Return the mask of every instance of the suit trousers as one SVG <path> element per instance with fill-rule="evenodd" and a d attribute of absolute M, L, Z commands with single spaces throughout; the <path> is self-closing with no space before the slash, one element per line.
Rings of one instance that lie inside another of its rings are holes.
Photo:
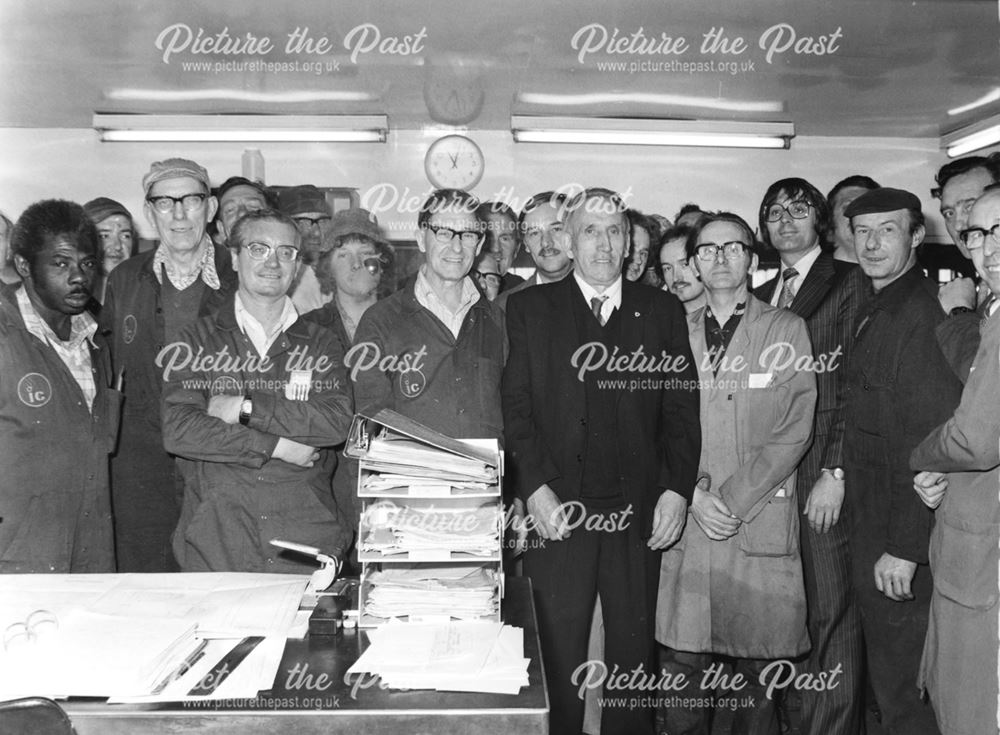
<path fill-rule="evenodd" d="M 657 693 L 623 683 L 626 679 L 641 683 L 642 677 L 656 677 L 653 662 L 653 620 L 657 574 L 661 553 L 649 551 L 635 521 L 622 531 L 586 530 L 581 523 L 565 541 L 547 541 L 531 533 L 523 565 L 524 574 L 531 578 L 535 596 L 544 666 L 550 697 L 550 734 L 580 735 L 583 723 L 586 689 L 603 687 L 603 696 L 617 700 L 602 703 L 601 735 L 644 735 L 653 733 L 653 709 L 649 699 Z M 596 596 L 600 595 L 605 631 L 604 661 L 587 661 L 587 651 Z"/>

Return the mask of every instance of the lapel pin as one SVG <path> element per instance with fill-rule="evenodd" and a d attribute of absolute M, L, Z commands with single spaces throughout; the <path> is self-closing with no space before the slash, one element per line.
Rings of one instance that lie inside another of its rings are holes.
<path fill-rule="evenodd" d="M 636 317 L 640 317 L 640 312 L 636 311 L 638 312 L 634 312 L 634 316 Z"/>

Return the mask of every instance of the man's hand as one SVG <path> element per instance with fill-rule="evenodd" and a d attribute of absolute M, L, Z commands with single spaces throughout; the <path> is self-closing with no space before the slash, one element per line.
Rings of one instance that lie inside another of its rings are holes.
<path fill-rule="evenodd" d="M 975 310 L 977 303 L 977 295 L 975 283 L 970 277 L 959 277 L 939 287 L 939 300 L 944 311 L 947 315 L 953 309 L 960 306 Z"/>
<path fill-rule="evenodd" d="M 911 583 L 917 567 L 916 563 L 895 557 L 884 552 L 874 566 L 874 576 L 877 589 L 890 599 L 897 601 L 904 601 L 913 600 L 914 596 L 911 591 Z"/>
<path fill-rule="evenodd" d="M 291 464 L 306 468 L 312 467 L 319 456 L 319 452 L 314 448 L 304 444 L 282 437 L 280 437 L 271 455 L 272 459 L 278 459 Z"/>
<path fill-rule="evenodd" d="M 529 527 L 525 517 L 526 513 L 524 502 L 518 497 L 513 500 L 510 509 L 510 522 L 509 529 L 514 532 L 515 539 L 513 549 L 513 557 L 519 556 L 525 552 L 527 548 L 527 539 Z"/>
<path fill-rule="evenodd" d="M 720 497 L 716 496 L 705 490 L 699 485 L 694 492 L 691 509 L 691 513 L 698 525 L 709 539 L 717 541 L 729 538 L 736 534 L 741 524 L 740 520 L 734 517 L 724 500 Z"/>
<path fill-rule="evenodd" d="M 240 409 L 243 401 L 243 396 L 219 395 L 212 395 L 209 400 L 207 410 L 208 415 L 222 420 L 228 424 L 237 424 L 239 420 Z"/>
<path fill-rule="evenodd" d="M 917 474 L 914 478 L 914 488 L 922 501 L 931 509 L 936 509 L 943 500 L 948 486 L 947 474 L 939 472 L 924 471 Z"/>
<path fill-rule="evenodd" d="M 666 490 L 660 495 L 654 510 L 652 526 L 652 534 L 647 544 L 650 549 L 659 550 L 667 548 L 673 544 L 679 539 L 685 524 L 687 513 L 687 502 L 684 497 L 672 490 Z"/>
<path fill-rule="evenodd" d="M 839 520 L 845 495 L 844 480 L 838 480 L 829 472 L 821 472 L 819 477 L 810 492 L 805 504 L 803 514 L 807 516 L 809 524 L 813 531 L 818 534 L 827 533 Z"/>
<path fill-rule="evenodd" d="M 547 540 L 557 541 L 569 538 L 571 531 L 567 528 L 568 520 L 563 505 L 556 494 L 547 484 L 543 484 L 527 499 L 528 523 L 532 523 L 539 536 Z"/>

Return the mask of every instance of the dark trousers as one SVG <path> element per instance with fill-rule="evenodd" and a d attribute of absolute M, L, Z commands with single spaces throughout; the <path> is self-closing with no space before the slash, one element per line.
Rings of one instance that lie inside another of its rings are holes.
<path fill-rule="evenodd" d="M 123 417 L 122 429 L 117 452 L 111 462 L 112 494 L 116 552 L 119 572 L 170 572 L 180 570 L 172 552 L 171 537 L 179 520 L 183 487 L 174 459 L 164 451 L 162 436 L 144 421 Z"/>
<path fill-rule="evenodd" d="M 652 627 L 659 554 L 649 551 L 640 535 L 639 522 L 633 522 L 623 532 L 587 531 L 581 526 L 575 529 L 567 541 L 544 541 L 532 532 L 523 563 L 524 574 L 530 577 L 534 588 L 543 659 L 550 700 L 550 734 L 580 735 L 584 714 L 584 694 L 588 682 L 600 681 L 641 670 L 640 676 L 654 677 Z M 602 710 L 601 735 L 645 735 L 653 732 L 653 708 L 650 700 L 657 692 L 618 687 L 604 690 L 604 696 L 625 701 L 605 701 Z M 588 641 L 595 601 L 599 593 L 603 610 L 605 633 L 604 662 L 587 662 Z"/>
<path fill-rule="evenodd" d="M 864 732 L 864 648 L 861 618 L 852 585 L 847 521 L 843 518 L 825 534 L 816 534 L 803 516 L 800 528 L 800 545 L 808 609 L 807 625 L 812 646 L 810 652 L 803 661 L 796 664 L 798 671 L 814 673 L 830 672 L 840 665 L 839 686 L 826 691 L 800 690 L 801 710 L 801 732 L 805 735 L 858 735 Z M 804 507 L 806 492 L 800 494 L 800 505 Z"/>
<path fill-rule="evenodd" d="M 922 697 L 917 687 L 917 676 L 927 630 L 933 581 L 928 565 L 919 565 L 911 585 L 915 600 L 898 603 L 886 597 L 875 587 L 873 567 L 882 554 L 881 545 L 870 541 L 875 534 L 858 533 L 858 528 L 852 535 L 852 562 L 854 583 L 862 620 L 870 681 L 882 716 L 882 726 L 889 735 L 940 735 L 932 707 Z"/>
<path fill-rule="evenodd" d="M 761 683 L 761 673 L 771 660 L 723 657 L 710 653 L 692 653 L 661 647 L 661 669 L 675 678 L 683 673 L 688 683 L 683 691 L 676 693 L 672 692 L 661 695 L 666 705 L 663 709 L 664 732 L 670 735 L 710 735 L 713 717 L 716 708 L 732 709 L 733 713 L 730 735 L 779 735 L 779 726 L 775 701 L 766 697 L 766 686 Z M 726 671 L 730 681 L 737 675 L 741 675 L 745 683 L 738 690 L 702 688 L 706 674 L 713 663 L 724 662 L 731 664 L 731 671 Z"/>

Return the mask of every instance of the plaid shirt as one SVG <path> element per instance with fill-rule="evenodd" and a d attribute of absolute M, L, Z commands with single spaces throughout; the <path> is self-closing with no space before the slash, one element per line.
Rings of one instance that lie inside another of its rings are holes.
<path fill-rule="evenodd" d="M 201 246 L 201 256 L 197 268 L 191 273 L 182 277 L 178 272 L 176 266 L 170 258 L 166 257 L 163 245 L 158 246 L 154 256 L 152 266 L 153 272 L 158 281 L 162 286 L 163 280 L 162 272 L 165 271 L 168 278 L 177 290 L 183 290 L 192 285 L 200 276 L 207 286 L 215 290 L 220 289 L 220 282 L 214 260 L 214 250 L 207 236 L 203 240 Z"/>
<path fill-rule="evenodd" d="M 66 366 L 80 387 L 87 402 L 88 410 L 92 410 L 96 389 L 89 347 L 97 328 L 97 323 L 87 311 L 71 317 L 71 333 L 68 341 L 61 340 L 35 310 L 22 286 L 16 293 L 17 303 L 27 331 L 39 339 L 50 345 Z"/>

